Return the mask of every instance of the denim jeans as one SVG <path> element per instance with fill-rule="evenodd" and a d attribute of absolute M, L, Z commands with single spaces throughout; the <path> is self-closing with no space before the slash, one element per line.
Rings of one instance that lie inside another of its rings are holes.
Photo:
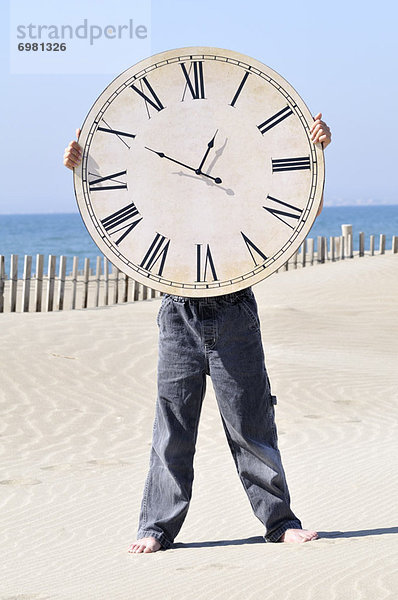
<path fill-rule="evenodd" d="M 159 338 L 158 389 L 149 471 L 145 485 L 139 520 L 138 538 L 151 536 L 158 539 L 164 549 L 170 548 L 184 521 L 190 504 L 194 471 L 193 464 L 199 419 L 206 386 L 206 375 L 211 377 L 227 440 L 240 478 L 254 513 L 265 527 L 264 541 L 276 542 L 288 528 L 301 528 L 301 523 L 291 510 L 289 493 L 278 447 L 274 413 L 276 398 L 272 396 L 265 364 L 256 302 L 252 290 L 248 289 L 223 296 L 196 299 L 164 295 L 158 316 Z"/>

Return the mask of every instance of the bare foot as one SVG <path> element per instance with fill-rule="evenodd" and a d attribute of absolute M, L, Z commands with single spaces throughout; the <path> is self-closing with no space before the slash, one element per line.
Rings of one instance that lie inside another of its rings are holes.
<path fill-rule="evenodd" d="M 152 553 L 160 550 L 161 546 L 158 540 L 152 537 L 146 537 L 138 540 L 129 546 L 128 553 Z"/>
<path fill-rule="evenodd" d="M 285 531 L 285 532 L 277 542 L 292 543 L 302 543 L 314 540 L 318 538 L 318 534 L 316 531 L 301 529 L 289 529 Z"/>

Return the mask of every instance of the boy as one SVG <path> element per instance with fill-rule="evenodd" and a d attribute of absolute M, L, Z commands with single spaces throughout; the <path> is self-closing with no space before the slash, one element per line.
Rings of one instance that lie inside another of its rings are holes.
<path fill-rule="evenodd" d="M 200 412 L 205 391 L 206 375 L 211 376 L 227 439 L 241 480 L 255 514 L 266 528 L 264 539 L 268 542 L 303 543 L 318 538 L 317 532 L 303 529 L 301 523 L 291 510 L 289 493 L 278 447 L 274 413 L 274 402 L 265 365 L 256 303 L 252 290 L 249 288 L 238 292 L 212 298 L 187 298 L 165 294 L 158 316 L 159 336 L 158 393 L 149 471 L 145 485 L 141 508 L 137 540 L 129 548 L 130 553 L 148 553 L 170 548 L 183 523 L 190 504 L 193 479 L 193 463 Z M 324 148 L 331 142 L 331 131 L 318 113 L 311 128 L 312 142 L 323 144 Z M 64 165 L 71 169 L 79 165 L 81 160 L 81 148 L 76 141 L 71 141 L 64 153 Z M 322 200 L 317 216 L 322 210 Z"/>

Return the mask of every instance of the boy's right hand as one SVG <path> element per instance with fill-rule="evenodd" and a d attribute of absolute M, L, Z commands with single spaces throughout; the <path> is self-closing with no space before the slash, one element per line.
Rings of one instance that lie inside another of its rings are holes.
<path fill-rule="evenodd" d="M 63 160 L 63 164 L 68 168 L 72 170 L 80 164 L 82 156 L 82 149 L 78 142 L 73 140 L 69 144 L 65 150 Z M 78 140 L 80 133 L 81 129 L 76 129 L 76 137 Z"/>

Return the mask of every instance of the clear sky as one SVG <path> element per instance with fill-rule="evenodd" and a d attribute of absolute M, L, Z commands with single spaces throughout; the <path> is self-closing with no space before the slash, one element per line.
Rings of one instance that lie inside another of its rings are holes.
<path fill-rule="evenodd" d="M 2 180 L 0 213 L 77 212 L 71 174 L 62 164 L 63 151 L 99 94 L 115 76 L 145 56 L 168 49 L 189 46 L 213 46 L 235 50 L 256 58 L 276 70 L 294 86 L 314 114 L 321 110 L 332 130 L 334 143 L 326 150 L 327 176 L 325 194 L 326 204 L 355 204 L 359 203 L 398 204 L 397 100 L 398 96 L 398 38 L 396 30 L 398 19 L 398 4 L 393 0 L 336 0 L 328 2 L 286 0 L 282 2 L 253 0 L 238 2 L 234 0 L 113 0 L 110 4 L 84 0 L 71 0 L 63 5 L 45 0 L 10 0 L 10 7 L 2 0 L 0 25 L 1 45 Z M 146 41 L 101 39 L 90 45 L 89 40 L 69 40 L 69 54 L 62 57 L 18 54 L 17 43 L 35 40 L 17 39 L 16 24 L 69 24 L 74 27 L 85 22 L 99 26 L 125 24 L 132 18 L 135 26 L 145 22 L 149 31 Z M 22 61 L 26 68 L 26 73 L 17 73 Z"/>

